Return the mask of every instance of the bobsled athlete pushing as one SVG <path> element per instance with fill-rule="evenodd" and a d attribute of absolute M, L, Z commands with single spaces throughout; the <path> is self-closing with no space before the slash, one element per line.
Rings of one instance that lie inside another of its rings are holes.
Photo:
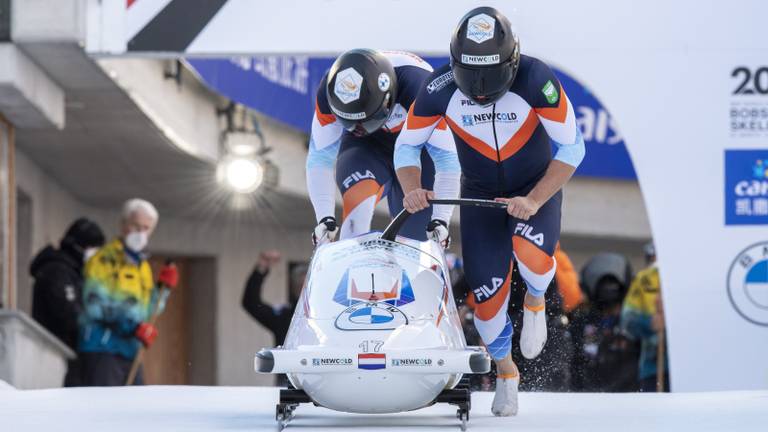
<path fill-rule="evenodd" d="M 276 416 L 281 428 L 292 419 L 294 409 L 301 403 L 313 403 L 333 410 L 356 413 L 393 413 L 413 410 L 441 402 L 458 405 L 457 415 L 464 431 L 471 407 L 469 387 L 459 385 L 463 374 L 488 373 L 491 359 L 483 347 L 467 347 L 451 291 L 451 284 L 442 246 L 435 240 L 420 242 L 396 235 L 410 214 L 404 209 L 381 234 L 376 232 L 319 246 L 314 253 L 306 283 L 296 308 L 284 346 L 260 351 L 255 356 L 255 369 L 262 373 L 286 373 L 293 388 L 281 390 Z M 450 200 L 433 200 L 431 204 L 454 204 L 506 208 L 506 204 L 482 200 Z"/>

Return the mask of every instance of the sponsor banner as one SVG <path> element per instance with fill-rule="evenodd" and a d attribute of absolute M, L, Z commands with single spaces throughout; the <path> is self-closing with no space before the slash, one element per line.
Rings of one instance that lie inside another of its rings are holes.
<path fill-rule="evenodd" d="M 330 57 L 284 56 L 262 56 L 258 57 L 240 57 L 229 59 L 187 59 L 188 63 L 211 89 L 233 100 L 263 113 L 277 120 L 307 133 L 311 130 L 312 117 L 314 113 L 316 92 L 322 78 L 335 59 Z M 604 178 L 635 179 L 636 175 L 622 136 L 616 122 L 607 109 L 590 89 L 562 70 L 553 68 L 566 91 L 573 106 L 587 146 L 587 155 L 575 175 Z M 362 79 L 352 73 L 352 69 L 342 89 L 338 83 L 334 89 L 340 97 L 352 101 L 359 96 L 354 87 L 361 85 Z M 451 82 L 453 75 L 449 72 L 436 78 L 428 84 L 427 92 L 439 91 Z M 547 83 L 541 90 L 550 103 L 556 103 L 559 97 L 553 83 Z M 423 57 L 435 68 L 448 62 L 448 57 Z M 346 119 L 357 120 L 360 113 L 354 114 L 345 113 Z M 515 118 L 500 118 L 496 121 L 515 121 Z M 383 87 L 390 84 L 379 82 Z M 476 121 L 468 118 L 461 121 Z"/>
<path fill-rule="evenodd" d="M 728 273 L 727 282 L 729 298 L 734 308 L 743 318 L 751 323 L 759 326 L 768 327 L 768 241 L 762 241 L 746 248 L 733 260 Z"/>
<path fill-rule="evenodd" d="M 733 68 L 731 72 L 731 83 L 732 87 L 729 113 L 730 133 L 732 138 L 763 138 L 768 137 L 768 64 L 751 65 L 743 64 Z"/>
<path fill-rule="evenodd" d="M 358 354 L 358 369 L 369 370 L 378 370 L 386 368 L 386 355 L 382 353 L 364 353 Z"/>
<path fill-rule="evenodd" d="M 760 150 L 725 150 L 725 225 L 763 225 L 768 224 L 768 148 Z"/>

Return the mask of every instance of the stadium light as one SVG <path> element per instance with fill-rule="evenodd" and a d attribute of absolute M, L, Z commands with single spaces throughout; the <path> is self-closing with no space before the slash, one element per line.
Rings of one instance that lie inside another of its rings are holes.
<path fill-rule="evenodd" d="M 217 170 L 217 176 L 220 182 L 224 184 L 235 192 L 245 194 L 255 191 L 262 183 L 264 179 L 264 168 L 258 161 L 253 158 L 233 155 L 225 157 L 219 164 Z"/>

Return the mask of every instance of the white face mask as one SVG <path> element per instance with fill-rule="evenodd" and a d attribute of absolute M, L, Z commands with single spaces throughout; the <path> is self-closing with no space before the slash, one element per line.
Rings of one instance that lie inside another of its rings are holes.
<path fill-rule="evenodd" d="M 126 247 L 135 252 L 141 252 L 147 246 L 148 240 L 148 233 L 145 231 L 132 231 L 126 235 L 124 240 Z"/>
<path fill-rule="evenodd" d="M 86 264 L 90 259 L 92 257 L 98 252 L 99 248 L 97 247 L 92 247 L 94 248 L 89 248 L 85 249 L 83 256 L 83 260 Z"/>

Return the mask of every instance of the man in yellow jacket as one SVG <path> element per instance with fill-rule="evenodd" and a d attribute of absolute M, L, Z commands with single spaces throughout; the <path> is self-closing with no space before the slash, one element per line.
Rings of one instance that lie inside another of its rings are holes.
<path fill-rule="evenodd" d="M 157 210 L 147 201 L 133 198 L 124 204 L 122 215 L 120 235 L 102 248 L 86 263 L 84 275 L 85 281 L 83 292 L 84 312 L 81 317 L 79 347 L 83 363 L 83 386 L 108 386 L 123 385 L 126 381 L 133 361 L 141 344 L 148 347 L 154 340 L 158 332 L 148 321 L 157 303 L 157 295 L 151 269 L 144 251 L 158 220 Z M 171 287 L 175 286 L 178 278 L 175 267 L 169 266 L 161 271 L 159 283 Z M 143 380 L 140 372 L 134 382 L 141 384 Z"/>

